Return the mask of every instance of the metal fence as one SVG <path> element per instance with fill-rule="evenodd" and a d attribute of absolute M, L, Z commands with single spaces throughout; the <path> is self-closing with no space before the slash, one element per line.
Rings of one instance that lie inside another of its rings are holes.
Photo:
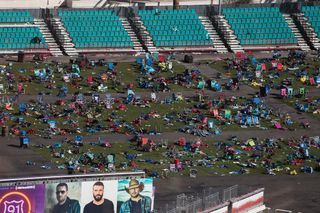
<path fill-rule="evenodd" d="M 228 188 L 223 191 L 223 196 L 222 201 L 225 202 L 231 200 L 233 198 L 237 197 L 238 195 L 238 185 L 233 185 L 235 186 L 232 186 Z"/>
<path fill-rule="evenodd" d="M 214 188 L 208 188 L 203 190 L 201 194 L 192 195 L 188 196 L 184 194 L 177 195 L 176 200 L 170 203 L 168 203 L 162 208 L 158 210 L 155 210 L 155 213 L 190 213 L 203 212 L 209 209 L 211 209 L 220 204 L 238 196 L 238 185 L 235 185 L 223 190 L 222 197 L 220 198 L 220 192 L 215 192 Z"/>

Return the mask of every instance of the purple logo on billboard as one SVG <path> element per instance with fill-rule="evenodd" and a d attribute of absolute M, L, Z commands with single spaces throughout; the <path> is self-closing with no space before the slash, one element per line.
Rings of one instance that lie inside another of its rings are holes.
<path fill-rule="evenodd" d="M 4 209 L 5 207 L 4 211 L 5 213 L 9 212 L 7 213 L 24 213 L 23 207 L 24 203 L 24 200 L 18 200 L 20 201 L 12 200 L 11 202 L 7 201 L 4 202 Z"/>

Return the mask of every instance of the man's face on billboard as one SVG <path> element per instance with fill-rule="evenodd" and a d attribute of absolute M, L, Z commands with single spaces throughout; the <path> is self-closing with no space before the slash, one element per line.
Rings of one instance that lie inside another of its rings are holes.
<path fill-rule="evenodd" d="M 98 202 L 102 200 L 104 191 L 104 186 L 95 185 L 94 187 L 93 185 L 93 194 L 94 200 Z"/>
<path fill-rule="evenodd" d="M 139 187 L 134 188 L 130 189 L 129 188 L 129 193 L 132 198 L 135 198 L 139 196 L 140 191 Z"/>
<path fill-rule="evenodd" d="M 68 194 L 68 192 L 65 186 L 61 186 L 57 187 L 56 191 L 56 195 L 58 203 L 64 203 L 66 201 Z"/>

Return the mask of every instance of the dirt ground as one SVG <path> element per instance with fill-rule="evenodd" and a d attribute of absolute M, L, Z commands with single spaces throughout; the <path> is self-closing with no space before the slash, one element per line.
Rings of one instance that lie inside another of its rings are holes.
<path fill-rule="evenodd" d="M 300 174 L 297 176 L 291 176 L 287 175 L 279 176 L 271 176 L 263 175 L 255 176 L 251 175 L 214 177 L 198 177 L 194 179 L 186 177 L 177 177 L 165 179 L 155 179 L 155 185 L 156 189 L 155 208 L 158 209 L 175 199 L 178 194 L 184 193 L 188 194 L 193 193 L 200 193 L 204 188 L 211 187 L 219 189 L 238 184 L 240 188 L 248 189 L 265 188 L 265 202 L 268 207 L 292 210 L 295 212 L 319 212 L 320 206 L 320 191 L 319 182 L 320 174 L 306 175 Z M 0 178 L 24 177 L 66 174 L 66 170 L 58 170 L 47 160 L 43 158 L 29 149 L 21 149 L 18 147 L 19 139 L 16 137 L 9 136 L 0 138 Z M 252 137 L 256 137 L 261 139 L 269 137 L 278 138 L 289 138 L 293 137 L 298 138 L 303 135 L 314 136 L 319 134 L 320 121 L 314 118 L 309 115 L 299 114 L 293 109 L 279 100 L 271 97 L 266 100 L 269 105 L 282 112 L 290 112 L 293 119 L 301 121 L 307 121 L 311 123 L 311 128 L 307 130 L 301 129 L 294 131 L 268 130 L 253 130 L 233 132 L 231 131 L 226 131 L 221 135 L 208 137 L 213 141 L 224 140 L 232 136 L 237 136 L 241 139 L 247 139 Z M 183 136 L 190 138 L 195 136 L 174 132 L 149 137 L 156 140 L 166 139 L 175 141 L 178 137 Z M 233 95 L 239 96 L 256 94 L 256 90 L 246 86 L 242 86 L 240 91 L 233 92 L 225 91 L 227 97 Z M 51 144 L 62 137 L 55 137 L 50 140 L 46 140 L 36 137 L 31 137 L 32 143 L 39 144 Z M 129 136 L 123 135 L 108 134 L 102 136 L 110 140 L 125 141 L 129 139 Z M 217 71 L 203 64 L 199 65 L 202 72 L 209 77 L 215 76 Z M 209 55 L 205 57 L 197 56 L 197 59 L 208 59 L 223 57 L 228 57 L 228 55 Z M 25 164 L 28 160 L 36 162 L 36 166 L 29 166 Z M 29 96 L 21 96 L 19 101 L 31 100 Z M 54 102 L 55 98 L 47 97 L 47 102 Z M 50 166 L 51 169 L 42 168 L 42 166 Z M 120 60 L 133 60 L 124 57 Z M 150 95 L 149 94 L 141 94 L 142 97 Z M 160 94 L 164 97 L 170 94 Z M 212 92 L 208 95 L 217 95 Z M 99 136 L 91 136 L 96 139 Z M 187 67 L 194 66 L 185 64 Z M 189 94 L 185 93 L 185 95 L 191 95 L 195 93 Z M 320 91 L 315 91 L 319 95 Z"/>

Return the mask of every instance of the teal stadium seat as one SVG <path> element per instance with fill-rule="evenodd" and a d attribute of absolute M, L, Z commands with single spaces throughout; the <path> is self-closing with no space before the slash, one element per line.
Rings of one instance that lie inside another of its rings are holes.
<path fill-rule="evenodd" d="M 275 44 L 279 45 L 284 44 L 293 44 L 298 43 L 291 29 L 288 25 L 281 13 L 279 8 L 273 7 L 258 7 L 256 8 L 223 8 L 222 12 L 228 21 L 235 34 L 239 40 L 241 45 L 262 45 Z"/>

